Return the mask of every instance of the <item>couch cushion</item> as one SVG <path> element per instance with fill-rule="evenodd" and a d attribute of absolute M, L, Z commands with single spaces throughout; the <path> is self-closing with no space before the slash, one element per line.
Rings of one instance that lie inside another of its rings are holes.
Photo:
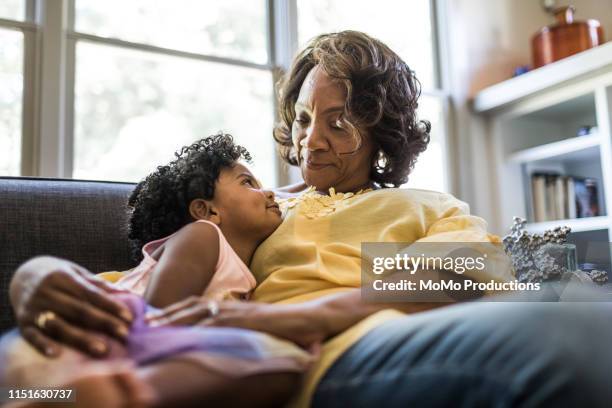
<path fill-rule="evenodd" d="M 8 297 L 9 282 L 18 265 L 35 255 L 52 255 L 69 259 L 84 266 L 93 272 L 128 269 L 134 266 L 130 260 L 127 238 L 127 222 L 126 201 L 135 184 L 52 179 L 0 177 L 0 333 L 15 325 Z"/>

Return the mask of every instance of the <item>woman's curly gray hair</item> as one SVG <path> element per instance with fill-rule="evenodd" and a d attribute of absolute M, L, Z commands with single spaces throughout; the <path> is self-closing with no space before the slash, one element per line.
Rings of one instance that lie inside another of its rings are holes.
<path fill-rule="evenodd" d="M 289 74 L 279 84 L 279 111 L 281 122 L 274 128 L 274 136 L 281 157 L 290 165 L 297 165 L 296 153 L 292 140 L 291 130 L 295 115 L 295 105 L 302 85 L 308 73 L 318 65 L 331 77 L 343 85 L 347 92 L 344 116 L 359 136 L 368 134 L 374 145 L 370 178 L 382 187 L 398 187 L 406 182 L 419 154 L 425 150 L 429 142 L 431 125 L 428 121 L 418 120 L 416 113 L 420 91 L 420 84 L 414 73 L 402 59 L 381 42 L 363 33 L 355 31 L 343 31 L 321 35 L 311 40 L 304 50 L 296 56 Z"/>

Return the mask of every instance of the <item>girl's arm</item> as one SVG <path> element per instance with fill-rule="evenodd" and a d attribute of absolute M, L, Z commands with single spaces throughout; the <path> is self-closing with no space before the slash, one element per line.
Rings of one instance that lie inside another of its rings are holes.
<path fill-rule="evenodd" d="M 163 251 L 154 270 L 144 295 L 145 300 L 151 305 L 161 308 L 192 296 L 200 296 L 208 285 L 214 273 L 219 254 L 219 237 L 215 227 L 206 223 L 195 222 L 183 227 L 180 231 L 165 242 Z"/>

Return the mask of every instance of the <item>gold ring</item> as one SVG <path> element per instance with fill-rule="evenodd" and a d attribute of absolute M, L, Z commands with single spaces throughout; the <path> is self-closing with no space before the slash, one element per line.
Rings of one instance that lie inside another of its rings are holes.
<path fill-rule="evenodd" d="M 46 326 L 49 321 L 56 319 L 56 315 L 54 312 L 50 311 L 44 311 L 39 314 L 35 320 L 35 324 L 41 329 L 45 329 Z"/>
<path fill-rule="evenodd" d="M 207 310 L 209 313 L 209 317 L 214 317 L 218 315 L 219 313 L 219 306 L 217 302 L 213 300 L 209 300 L 207 304 Z"/>

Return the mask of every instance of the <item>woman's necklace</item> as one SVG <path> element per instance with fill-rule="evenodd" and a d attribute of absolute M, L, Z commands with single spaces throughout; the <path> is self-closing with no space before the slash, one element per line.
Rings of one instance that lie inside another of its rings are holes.
<path fill-rule="evenodd" d="M 277 201 L 283 214 L 288 210 L 297 206 L 297 210 L 307 218 L 312 219 L 328 215 L 336 211 L 336 209 L 346 206 L 348 199 L 363 194 L 372 190 L 372 188 L 362 189 L 354 193 L 350 192 L 346 193 L 337 193 L 333 187 L 329 189 L 329 195 L 325 195 L 317 192 L 315 187 L 311 186 L 299 196 L 285 199 L 278 199 Z"/>

